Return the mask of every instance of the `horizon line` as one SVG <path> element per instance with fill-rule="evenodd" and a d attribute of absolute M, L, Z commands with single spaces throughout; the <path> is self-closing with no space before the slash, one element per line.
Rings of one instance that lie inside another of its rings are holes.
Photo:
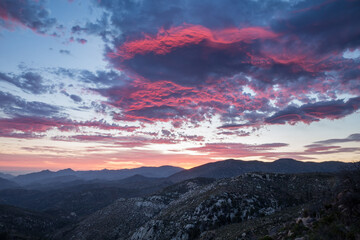
<path fill-rule="evenodd" d="M 353 163 L 359 162 L 360 160 L 348 162 L 339 160 L 326 160 L 322 161 L 322 160 L 318 161 L 310 160 L 299 160 L 292 158 L 280 158 L 273 160 L 248 160 L 238 159 L 228 158 L 230 159 L 218 160 L 197 165 L 193 167 L 187 168 L 166 164 L 168 165 L 153 166 L 155 165 L 143 165 L 138 167 L 130 168 L 118 168 L 110 169 L 106 168 L 98 169 L 74 169 L 70 167 L 58 169 L 46 169 L 31 171 L 2 171 L 0 168 L 0 173 L 11 175 L 15 177 L 17 176 L 46 171 L 54 172 L 58 172 L 64 170 L 68 170 L 68 169 L 76 172 L 89 171 L 102 171 L 107 170 L 109 171 L 128 170 L 143 168 L 148 168 L 173 167 L 180 168 L 184 170 L 188 170 L 191 169 L 208 164 L 219 162 L 227 161 L 234 160 L 232 161 L 254 162 L 254 161 L 266 163 L 271 163 L 280 160 L 293 160 L 298 162 L 319 163 L 332 162 Z"/>

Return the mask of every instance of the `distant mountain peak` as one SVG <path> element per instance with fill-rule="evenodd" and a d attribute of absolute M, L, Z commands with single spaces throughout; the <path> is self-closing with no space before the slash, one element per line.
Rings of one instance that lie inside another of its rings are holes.
<path fill-rule="evenodd" d="M 127 169 L 111 170 L 105 169 L 101 170 L 79 171 L 75 171 L 70 168 L 63 169 L 58 171 L 42 170 L 44 171 L 21 175 L 17 176 L 14 181 L 20 184 L 27 185 L 38 182 L 53 181 L 57 177 L 63 178 L 64 176 L 68 176 L 77 177 L 83 180 L 92 180 L 96 179 L 109 180 L 118 180 L 127 178 L 136 175 L 143 175 L 141 176 L 136 176 L 136 178 L 163 178 L 168 177 L 175 173 L 182 171 L 183 169 L 178 167 L 168 166 L 164 166 L 160 167 L 143 167 L 131 169 Z"/>
<path fill-rule="evenodd" d="M 297 173 L 324 172 L 336 172 L 342 170 L 347 164 L 343 162 L 325 162 L 321 163 L 311 162 L 304 162 L 289 158 L 282 158 L 272 162 L 264 162 L 255 160 L 253 161 L 247 161 L 230 159 L 209 163 L 176 173 L 169 177 L 170 180 L 174 182 L 178 182 L 189 179 L 198 177 L 217 178 L 226 178 L 240 175 L 244 173 L 253 172 L 282 173 L 290 173 L 288 174 Z"/>
<path fill-rule="evenodd" d="M 9 179 L 14 178 L 14 176 L 10 174 L 6 173 L 4 173 L 0 172 L 0 177 L 5 179 Z"/>
<path fill-rule="evenodd" d="M 292 162 L 290 163 L 296 162 L 300 162 L 296 160 L 291 158 L 281 158 L 277 160 L 274 162 L 285 163 L 287 162 L 288 163 Z"/>
<path fill-rule="evenodd" d="M 243 161 L 241 160 L 231 159 L 227 159 L 223 161 L 226 162 L 230 162 Z"/>
<path fill-rule="evenodd" d="M 73 172 L 75 171 L 70 168 L 65 168 L 67 169 L 63 169 L 56 172 L 60 173 L 71 172 Z"/>

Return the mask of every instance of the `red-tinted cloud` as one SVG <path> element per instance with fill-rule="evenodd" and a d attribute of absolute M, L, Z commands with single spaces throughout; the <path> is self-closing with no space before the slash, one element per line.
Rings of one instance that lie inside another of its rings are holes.
<path fill-rule="evenodd" d="M 259 27 L 239 28 L 230 28 L 213 30 L 203 26 L 195 25 L 185 24 L 177 27 L 173 27 L 168 30 L 160 29 L 156 36 L 147 36 L 143 39 L 138 40 L 128 41 L 119 46 L 112 52 L 108 53 L 109 60 L 113 63 L 115 67 L 122 70 L 126 70 L 130 74 L 134 74 L 153 81 L 166 80 L 174 82 L 183 85 L 200 85 L 213 79 L 232 76 L 242 71 L 249 71 L 249 67 L 253 65 L 257 66 L 268 65 L 272 60 L 263 56 L 260 50 L 260 43 L 269 40 L 277 38 L 279 35 L 267 29 Z"/>
<path fill-rule="evenodd" d="M 74 121 L 63 118 L 52 118 L 30 117 L 14 117 L 16 118 L 0 119 L 0 136 L 4 137 L 27 138 L 35 138 L 44 135 L 38 135 L 49 131 L 47 130 L 56 129 L 63 132 L 74 131 L 79 131 L 79 129 L 84 127 L 105 130 L 114 130 L 132 132 L 139 128 L 134 126 L 121 126 L 114 124 L 109 124 L 105 122 L 101 121 L 86 121 L 82 122 Z"/>
<path fill-rule="evenodd" d="M 268 151 L 287 146 L 289 145 L 285 143 L 275 143 L 255 145 L 250 144 L 234 143 L 209 143 L 204 146 L 200 147 L 189 148 L 188 150 L 204 153 L 208 153 L 212 157 L 238 157 L 236 158 L 255 156 L 264 156 L 268 155 Z"/>
<path fill-rule="evenodd" d="M 0 123 L 1 129 L 3 132 L 16 131 L 26 132 L 30 133 L 34 132 L 39 133 L 45 132 L 54 127 L 68 125 L 69 125 L 69 123 L 65 121 L 61 120 L 49 119 L 40 118 L 28 117 L 18 117 L 20 118 L 6 119 L 0 119 Z"/>
<path fill-rule="evenodd" d="M 325 146 L 318 144 L 314 144 L 305 146 L 307 149 L 304 151 L 307 153 L 316 153 L 332 150 L 340 149 L 342 147 L 338 146 Z"/>
<path fill-rule="evenodd" d="M 223 124 L 221 128 L 234 129 L 245 127 L 260 127 L 266 124 L 271 124 L 304 122 L 308 123 L 322 119 L 338 119 L 357 111 L 350 108 L 343 112 L 342 106 L 330 103 L 343 93 L 359 96 L 359 64 L 357 60 L 343 58 L 342 53 L 349 48 L 353 49 L 359 46 L 358 13 L 360 5 L 357 1 L 344 1 L 340 0 L 315 2 L 308 0 L 297 2 L 244 0 L 236 3 L 227 1 L 210 1 L 205 3 L 196 0 L 186 1 L 178 2 L 159 1 L 155 4 L 130 2 L 129 5 L 114 1 L 102 1 L 99 5 L 109 13 L 110 18 L 102 18 L 93 23 L 89 22 L 83 26 L 73 26 L 72 33 L 77 34 L 87 33 L 98 34 L 109 41 L 107 37 L 111 34 L 113 46 L 106 49 L 106 58 L 113 66 L 128 76 L 127 83 L 114 85 L 97 91 L 108 98 L 107 104 L 120 109 L 120 113 L 114 115 L 116 120 L 149 122 L 169 121 L 178 127 L 187 121 L 198 123 L 215 115 L 220 115 Z M 308 105 L 307 109 L 300 107 L 291 107 L 295 100 L 300 105 Z M 316 106 L 315 97 L 320 103 L 329 102 L 329 106 Z M 108 28 L 109 23 L 121 33 Z M 96 82 L 100 79 L 92 77 Z M 253 93 L 247 93 L 249 88 Z"/>
<path fill-rule="evenodd" d="M 351 147 L 329 146 L 325 146 L 318 144 L 307 145 L 305 151 L 290 152 L 282 151 L 281 152 L 281 148 L 288 146 L 288 144 L 282 143 L 256 144 L 228 143 L 210 143 L 200 147 L 196 147 L 188 149 L 197 152 L 202 153 L 206 153 L 209 158 L 235 158 L 256 157 L 260 157 L 264 159 L 276 159 L 284 157 L 289 157 L 301 160 L 315 159 L 311 156 L 332 154 L 341 153 L 355 153 L 360 151 L 360 147 Z"/>
<path fill-rule="evenodd" d="M 127 40 L 108 53 L 109 61 L 117 68 L 124 71 L 136 80 L 124 86 L 99 91 L 104 96 L 110 98 L 108 103 L 123 110 L 121 114 L 114 117 L 118 120 L 156 122 L 154 121 L 176 121 L 190 119 L 191 122 L 198 122 L 217 114 L 221 116 L 224 126 L 236 128 L 243 126 L 258 127 L 264 124 L 276 124 L 282 121 L 290 123 L 301 121 L 308 123 L 317 119 L 338 119 L 355 111 L 344 112 L 336 106 L 316 106 L 316 110 L 304 109 L 306 115 L 288 110 L 289 103 L 296 99 L 305 104 L 312 102 L 309 94 L 317 94 L 320 99 L 336 99 L 336 93 L 348 93 L 350 81 L 343 83 L 337 79 L 328 77 L 326 72 L 337 71 L 342 75 L 353 76 L 348 72 L 358 64 L 354 61 L 345 59 L 337 52 L 313 52 L 314 45 L 308 43 L 294 31 L 290 32 L 273 31 L 271 28 L 255 27 L 212 29 L 201 25 L 183 24 L 165 29 L 161 28 L 156 35 L 150 34 L 138 39 Z M 270 116 L 272 112 L 290 111 L 288 115 Z M 245 93 L 245 87 L 251 89 L 255 94 Z M 239 119 L 242 123 L 236 123 Z"/>
<path fill-rule="evenodd" d="M 109 57 L 114 58 L 119 57 L 123 60 L 130 59 L 139 54 L 142 55 L 152 53 L 159 55 L 164 55 L 173 51 L 177 48 L 185 47 L 191 45 L 196 45 L 205 42 L 209 47 L 218 48 L 226 48 L 226 45 L 239 42 L 251 42 L 257 39 L 269 39 L 277 37 L 277 34 L 263 28 L 257 27 L 252 27 L 240 29 L 236 28 L 232 28 L 221 30 L 212 30 L 199 25 L 189 25 L 185 25 L 171 28 L 167 30 L 161 29 L 155 37 L 148 36 L 144 39 L 127 42 L 120 46 L 117 51 L 113 53 L 109 53 Z"/>
<path fill-rule="evenodd" d="M 177 120 L 195 122 L 201 121 L 215 114 L 222 114 L 226 116 L 233 114 L 239 115 L 244 111 L 249 110 L 266 109 L 269 102 L 266 98 L 253 98 L 247 95 L 235 95 L 233 91 L 237 88 L 240 93 L 242 80 L 236 80 L 201 87 L 189 86 L 184 86 L 168 81 L 163 81 L 151 82 L 143 79 L 139 79 L 128 85 L 106 89 L 96 90 L 109 99 L 109 104 L 124 111 L 120 114 L 116 114 L 114 119 L 129 121 L 143 121 L 147 122 L 162 121 L 175 121 Z"/>

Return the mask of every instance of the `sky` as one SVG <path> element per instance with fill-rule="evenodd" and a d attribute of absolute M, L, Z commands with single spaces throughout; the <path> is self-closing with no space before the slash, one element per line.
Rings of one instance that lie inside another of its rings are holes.
<path fill-rule="evenodd" d="M 169 165 L 189 168 L 209 162 L 227 159 L 273 161 L 280 158 L 292 158 L 303 161 L 339 161 L 352 162 L 360 159 L 360 1 L 354 0 L 241 0 L 63 0 L 0 0 L 0 171 L 18 174 L 46 169 L 55 170 L 70 168 L 77 170 L 116 169 Z"/>

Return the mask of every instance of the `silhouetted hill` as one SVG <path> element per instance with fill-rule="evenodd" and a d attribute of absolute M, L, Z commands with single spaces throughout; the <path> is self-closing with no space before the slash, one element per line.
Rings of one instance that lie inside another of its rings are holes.
<path fill-rule="evenodd" d="M 201 234 L 207 231 L 213 231 L 219 227 L 271 215 L 289 207 L 298 206 L 310 201 L 317 201 L 332 195 L 333 188 L 336 186 L 337 180 L 336 176 L 332 174 L 288 174 L 248 173 L 236 177 L 217 180 L 202 178 L 195 178 L 172 185 L 150 196 L 142 198 L 119 199 L 105 208 L 90 215 L 71 229 L 65 229 L 54 235 L 55 239 L 84 240 L 119 239 L 140 240 L 157 239 L 161 240 L 170 239 L 216 239 L 214 238 L 200 238 Z M 257 238 L 245 238 L 249 239 L 259 239 Z M 223 239 L 227 239 L 225 234 Z"/>
<path fill-rule="evenodd" d="M 35 184 L 29 187 L 21 189 L 16 188 L 10 189 L 0 190 L 0 204 L 6 204 L 38 211 L 45 211 L 63 217 L 69 217 L 72 212 L 79 216 L 83 216 L 91 213 L 106 206 L 119 198 L 139 197 L 147 195 L 173 184 L 165 178 L 150 178 L 139 175 L 135 175 L 128 178 L 114 181 L 100 180 L 78 180 L 61 183 L 45 185 Z"/>
<path fill-rule="evenodd" d="M 184 170 L 183 168 L 171 166 L 161 166 L 159 167 L 142 167 L 131 169 L 109 170 L 106 169 L 98 171 L 78 171 L 79 175 L 82 179 L 95 179 L 114 180 L 118 180 L 122 179 L 136 175 L 141 175 L 146 177 L 157 178 L 162 178 L 170 176 L 173 174 Z"/>
<path fill-rule="evenodd" d="M 43 171 L 26 174 L 17 176 L 12 180 L 20 184 L 26 184 L 34 182 L 41 181 L 47 178 L 52 178 L 52 177 L 61 175 L 62 174 L 57 174 L 57 172 L 53 172 L 49 170 L 43 170 Z"/>
<path fill-rule="evenodd" d="M 15 177 L 14 176 L 10 174 L 2 173 L 0 171 L 0 178 L 6 179 L 10 179 Z"/>
<path fill-rule="evenodd" d="M 0 177 L 0 190 L 12 188 L 17 188 L 19 187 L 18 184 L 15 183 L 11 181 Z"/>
<path fill-rule="evenodd" d="M 105 170 L 87 171 L 75 171 L 71 169 L 67 169 L 56 171 L 56 172 L 48 170 L 22 175 L 17 176 L 12 180 L 22 185 L 39 184 L 47 184 L 53 182 L 67 182 L 77 180 L 96 180 L 94 179 L 103 180 L 119 180 L 130 177 L 136 175 L 141 175 L 145 177 L 158 178 L 162 178 L 167 177 L 175 173 L 182 171 L 183 169 L 178 167 L 168 166 L 163 166 L 159 167 L 143 167 L 131 169 L 111 170 L 103 169 Z"/>
<path fill-rule="evenodd" d="M 72 182 L 64 183 L 67 187 L 49 190 L 9 189 L 0 191 L 0 204 L 10 204 L 43 212 L 39 215 L 30 215 L 28 219 L 26 212 L 21 216 L 15 211 L 0 215 L 0 230 L 15 229 L 14 233 L 20 233 L 27 237 L 22 239 L 34 239 L 32 233 L 33 229 L 39 229 L 39 235 L 44 239 L 78 240 L 115 239 L 143 240 L 154 239 L 197 239 L 201 240 L 218 239 L 262 239 L 261 237 L 268 235 L 281 237 L 275 239 L 294 239 L 304 233 L 308 235 L 340 230 L 340 234 L 358 234 L 359 219 L 359 178 L 344 179 L 343 176 L 348 176 L 351 172 L 349 171 L 343 174 L 333 173 L 309 173 L 291 174 L 269 173 L 246 173 L 230 178 L 213 179 L 209 178 L 194 178 L 173 184 L 166 178 L 151 178 L 140 175 L 135 175 L 128 178 L 114 181 L 96 180 L 84 181 L 77 186 Z M 276 164 L 291 166 L 300 162 L 290 159 L 280 159 Z M 325 230 L 302 226 L 301 222 L 307 223 L 317 221 Z M 49 220 L 55 227 L 44 224 L 43 214 L 54 218 Z M 222 166 L 231 167 L 237 160 L 219 162 Z M 329 205 L 329 199 L 336 199 L 336 205 Z M 333 217 L 338 215 L 344 219 L 344 223 Z M 57 224 L 66 219 L 66 226 Z M 38 227 L 41 226 L 51 231 L 50 236 L 48 231 Z M 328 227 L 328 221 L 335 223 Z M 323 239 L 346 239 L 347 238 L 328 238 Z M 232 174 L 237 174 L 236 168 Z M 346 219 L 351 219 L 351 225 Z M 322 239 L 318 237 L 310 239 Z M 323 215 L 324 210 L 327 215 Z"/>
<path fill-rule="evenodd" d="M 45 239 L 44 237 L 56 229 L 61 227 L 68 221 L 61 219 L 57 219 L 50 215 L 43 213 L 31 211 L 24 209 L 12 206 L 4 205 L 0 205 L 0 239 L 40 239 Z"/>
<path fill-rule="evenodd" d="M 39 189 L 39 190 L 56 189 L 63 188 L 67 186 L 75 186 L 84 183 L 88 181 L 82 180 L 78 177 L 73 175 L 63 175 L 65 176 L 60 176 L 45 178 L 41 180 L 35 181 L 28 184 L 23 183 L 22 186 L 28 189 Z"/>
<path fill-rule="evenodd" d="M 224 178 L 237 176 L 244 173 L 253 172 L 283 173 L 299 173 L 322 172 L 334 172 L 346 169 L 350 164 L 342 162 L 323 162 L 319 163 L 313 162 L 307 162 L 297 161 L 293 159 L 280 159 L 273 162 L 251 161 L 246 161 L 229 159 L 229 160 L 220 161 L 206 164 L 187 170 L 176 173 L 168 178 L 170 181 L 179 182 L 188 179 L 199 177 L 216 178 Z"/>

